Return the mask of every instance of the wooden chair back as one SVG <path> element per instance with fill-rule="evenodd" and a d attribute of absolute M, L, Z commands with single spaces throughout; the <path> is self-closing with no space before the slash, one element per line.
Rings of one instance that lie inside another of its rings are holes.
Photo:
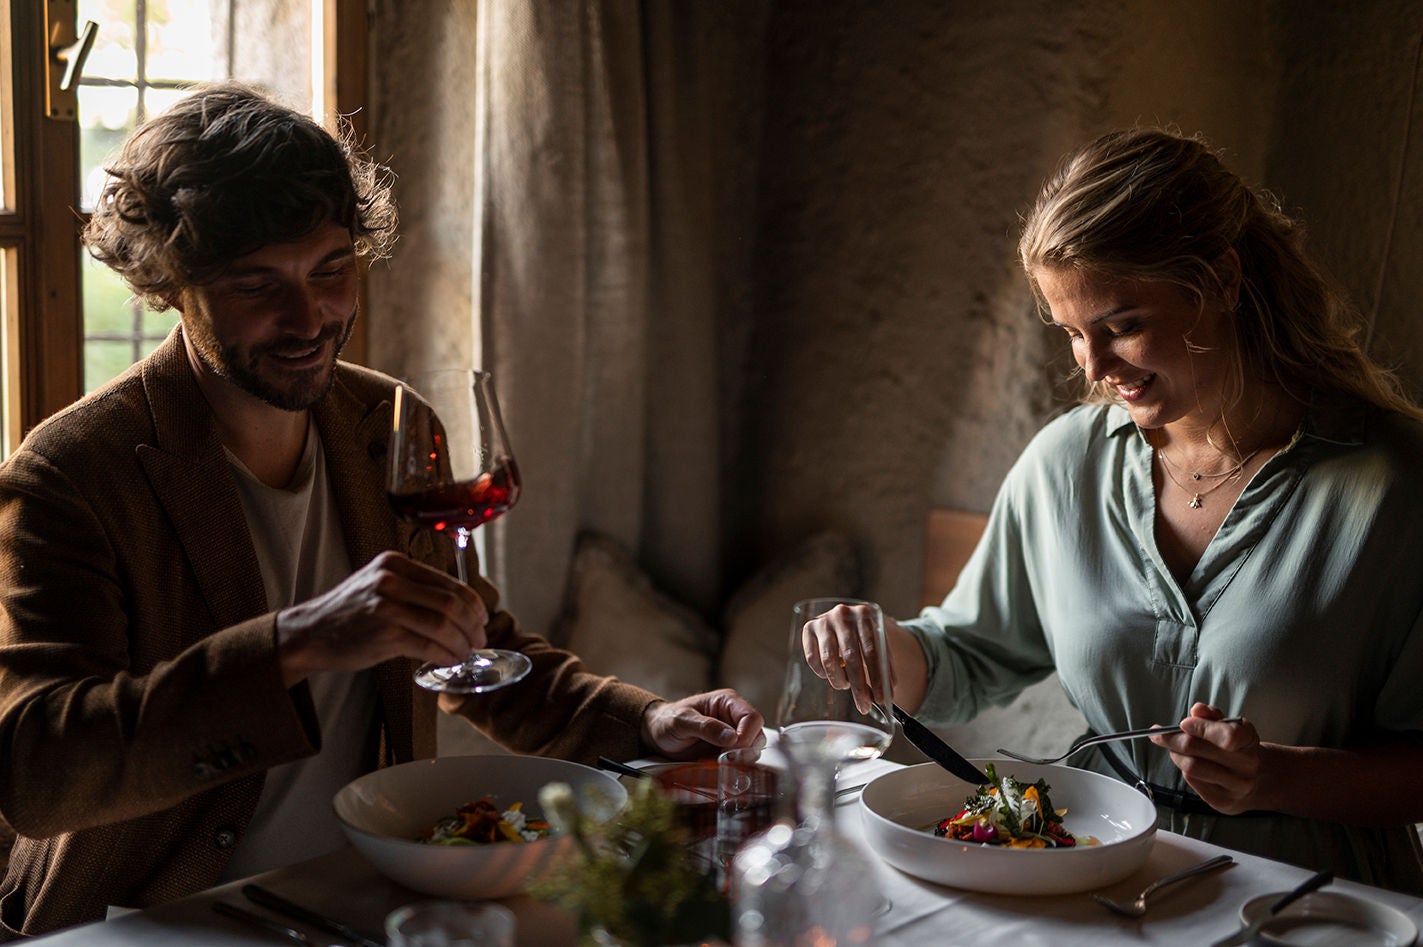
<path fill-rule="evenodd" d="M 922 606 L 938 605 L 952 588 L 961 570 L 979 541 L 987 522 L 987 516 L 983 514 L 945 508 L 932 508 L 929 514 L 927 525 L 922 596 Z"/>

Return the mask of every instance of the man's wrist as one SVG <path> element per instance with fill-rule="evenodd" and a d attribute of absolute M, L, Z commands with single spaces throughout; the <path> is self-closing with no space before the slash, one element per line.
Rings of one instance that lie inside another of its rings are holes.
<path fill-rule="evenodd" d="M 667 699 L 657 698 L 651 701 L 644 707 L 641 719 L 640 730 L 640 743 L 645 751 L 653 751 L 657 749 L 652 732 L 651 723 L 657 710 L 668 703 Z"/>
<path fill-rule="evenodd" d="M 298 635 L 294 633 L 292 626 L 292 614 L 294 607 L 277 611 L 274 622 L 275 650 L 280 673 L 285 687 L 290 688 L 309 676 L 311 669 L 306 666 Z"/>

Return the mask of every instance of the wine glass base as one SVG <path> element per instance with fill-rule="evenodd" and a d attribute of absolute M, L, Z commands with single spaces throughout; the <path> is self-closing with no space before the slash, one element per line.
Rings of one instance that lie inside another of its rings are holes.
<path fill-rule="evenodd" d="M 429 690 L 446 693 L 476 694 L 494 690 L 523 679 L 532 670 L 532 662 L 525 654 L 512 651 L 484 650 L 474 652 L 466 661 L 458 665 L 425 664 L 416 671 L 414 679 L 419 686 Z"/>

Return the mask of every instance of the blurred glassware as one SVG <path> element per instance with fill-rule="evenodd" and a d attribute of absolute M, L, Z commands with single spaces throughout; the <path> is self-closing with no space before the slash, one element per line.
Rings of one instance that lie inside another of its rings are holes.
<path fill-rule="evenodd" d="M 513 912 L 504 906 L 490 902 L 427 901 L 401 907 L 387 916 L 386 925 L 387 947 L 514 947 L 515 919 Z"/>

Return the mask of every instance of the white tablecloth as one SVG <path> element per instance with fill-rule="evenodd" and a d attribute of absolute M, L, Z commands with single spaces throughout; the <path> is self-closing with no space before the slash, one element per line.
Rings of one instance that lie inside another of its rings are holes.
<path fill-rule="evenodd" d="M 1034 898 L 996 896 L 955 890 L 917 881 L 892 869 L 867 851 L 864 863 L 874 872 L 892 908 L 878 920 L 876 943 L 886 947 L 1010 944 L 1014 947 L 1101 947 L 1105 944 L 1206 945 L 1238 928 L 1240 906 L 1258 895 L 1288 890 L 1310 875 L 1302 869 L 1250 855 L 1233 853 L 1239 864 L 1194 881 L 1153 904 L 1141 920 L 1115 916 L 1083 894 Z M 237 882 L 153 909 L 49 935 L 37 942 L 53 947 L 272 947 L 279 939 L 214 913 L 211 903 L 222 898 L 248 907 Z M 295 901 L 341 919 L 379 941 L 383 918 L 390 910 L 422 897 L 382 878 L 352 848 L 250 879 Z M 1150 881 L 1227 850 L 1164 832 L 1158 833 L 1149 859 L 1137 874 L 1104 892 L 1130 898 Z M 576 941 L 569 917 L 526 896 L 505 901 L 517 914 L 519 945 L 572 945 Z M 1423 928 L 1423 899 L 1338 880 L 1329 889 L 1396 907 Z M 846 835 L 863 844 L 857 795 L 837 803 L 839 821 Z M 841 785 L 858 783 L 898 764 L 877 761 L 854 766 L 842 774 Z M 316 943 L 328 943 L 318 932 Z"/>

